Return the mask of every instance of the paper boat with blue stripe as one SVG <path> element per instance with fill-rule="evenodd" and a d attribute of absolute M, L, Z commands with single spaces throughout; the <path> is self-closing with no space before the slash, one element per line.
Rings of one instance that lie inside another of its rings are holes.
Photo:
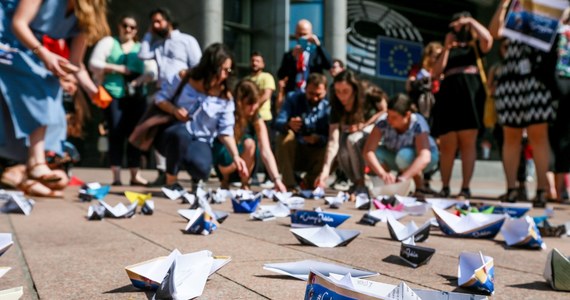
<path fill-rule="evenodd" d="M 92 183 L 90 183 L 82 187 L 79 191 L 79 197 L 81 201 L 88 202 L 92 201 L 94 199 L 101 200 L 105 198 L 109 193 L 110 191 L 110 186 L 108 185 L 103 186 L 100 184 L 96 182 Z"/>
<path fill-rule="evenodd" d="M 510 203 L 500 202 L 499 204 L 494 206 L 493 214 L 507 214 L 511 217 L 515 218 L 519 218 L 523 216 L 532 208 L 532 204 L 530 203 Z M 490 206 L 485 206 L 480 209 L 484 209 L 488 207 Z"/>
<path fill-rule="evenodd" d="M 481 253 L 463 252 L 459 255 L 458 280 L 458 285 L 465 288 L 474 289 L 490 294 L 494 294 L 494 277 L 495 279 L 494 261 L 492 257 L 482 255 Z"/>
<path fill-rule="evenodd" d="M 291 227 L 321 227 L 327 225 L 331 227 L 337 227 L 352 216 L 346 214 L 325 212 L 323 211 L 318 211 L 298 210 L 291 214 Z"/>
<path fill-rule="evenodd" d="M 547 260 L 545 268 L 543 275 L 552 288 L 556 290 L 566 291 L 570 291 L 570 258 L 565 255 L 557 249 L 555 247 L 549 254 Z"/>
<path fill-rule="evenodd" d="M 261 200 L 262 196 L 262 194 L 258 194 L 253 197 L 254 198 L 246 199 L 238 199 L 238 197 L 236 197 L 232 198 L 232 203 L 233 209 L 235 213 L 254 213 Z"/>
<path fill-rule="evenodd" d="M 527 216 L 526 217 L 517 219 L 512 218 L 508 218 L 501 229 L 501 233 L 505 239 L 507 246 L 512 247 L 517 247 L 537 249 L 545 249 L 546 245 L 543 241 L 538 229 L 534 221 L 531 217 Z"/>
<path fill-rule="evenodd" d="M 505 220 L 506 215 L 471 213 L 465 216 L 460 217 L 438 208 L 434 207 L 432 209 L 441 230 L 447 235 L 469 238 L 494 238 L 498 233 Z"/>
<path fill-rule="evenodd" d="M 331 248 L 339 246 L 346 246 L 360 234 L 360 231 L 354 230 L 344 230 L 333 228 L 327 225 L 323 227 L 303 228 L 290 229 L 293 234 L 302 244 L 320 247 Z"/>

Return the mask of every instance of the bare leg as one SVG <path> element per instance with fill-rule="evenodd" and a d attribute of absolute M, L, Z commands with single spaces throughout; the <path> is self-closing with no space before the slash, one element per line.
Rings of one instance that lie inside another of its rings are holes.
<path fill-rule="evenodd" d="M 148 184 L 148 180 L 145 179 L 140 173 L 140 169 L 138 168 L 130 168 L 131 179 L 131 183 L 136 183 L 144 185 L 146 185 Z"/>
<path fill-rule="evenodd" d="M 255 141 L 252 139 L 246 139 L 243 143 L 243 151 L 240 155 L 245 162 L 248 169 L 248 173 L 252 175 L 252 176 L 256 176 L 257 175 L 252 173 L 255 165 L 255 154 L 256 148 Z M 241 177 L 242 187 L 246 188 L 246 190 L 249 186 L 249 177 Z"/>
<path fill-rule="evenodd" d="M 121 182 L 121 167 L 119 166 L 111 166 L 111 169 L 113 177 L 113 183 L 120 182 Z"/>
<path fill-rule="evenodd" d="M 45 137 L 46 127 L 42 126 L 33 131 L 29 136 L 30 140 L 30 145 L 28 155 L 28 160 L 27 165 L 29 174 L 34 178 L 40 178 L 45 177 L 46 181 L 56 181 L 60 179 L 60 178 L 54 175 L 46 164 L 45 153 L 45 143 L 44 139 Z"/>
<path fill-rule="evenodd" d="M 464 189 L 469 188 L 471 179 L 473 174 L 475 165 L 476 157 L 476 149 L 477 129 L 471 129 L 469 130 L 464 130 L 457 132 L 458 140 L 458 144 L 461 155 L 462 165 L 462 188 Z"/>
<path fill-rule="evenodd" d="M 517 171 L 519 163 L 521 150 L 522 132 L 524 131 L 520 128 L 515 128 L 504 126 L 503 128 L 504 134 L 504 138 L 502 155 L 503 159 L 503 165 L 507 182 L 507 189 L 515 189 L 516 187 Z"/>
<path fill-rule="evenodd" d="M 529 142 L 533 150 L 533 156 L 536 168 L 537 186 L 537 190 L 542 190 L 547 191 L 548 185 L 546 174 L 548 171 L 549 157 L 550 153 L 550 149 L 548 137 L 548 128 L 546 123 L 530 125 L 527 130 Z"/>
<path fill-rule="evenodd" d="M 166 185 L 171 185 L 177 182 L 177 175 L 173 175 L 173 174 L 166 173 Z"/>
<path fill-rule="evenodd" d="M 445 187 L 449 187 L 454 161 L 458 146 L 458 137 L 457 132 L 451 132 L 444 135 L 440 136 L 440 169 L 442 180 L 442 185 L 445 189 Z"/>

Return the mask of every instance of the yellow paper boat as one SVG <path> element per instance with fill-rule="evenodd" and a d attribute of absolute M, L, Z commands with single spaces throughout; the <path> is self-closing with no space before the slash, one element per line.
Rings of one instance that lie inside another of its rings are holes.
<path fill-rule="evenodd" d="M 130 202 L 133 203 L 138 202 L 138 206 L 143 206 L 146 201 L 150 199 L 151 199 L 152 195 L 151 193 L 145 194 L 128 191 L 125 191 L 125 195 Z"/>

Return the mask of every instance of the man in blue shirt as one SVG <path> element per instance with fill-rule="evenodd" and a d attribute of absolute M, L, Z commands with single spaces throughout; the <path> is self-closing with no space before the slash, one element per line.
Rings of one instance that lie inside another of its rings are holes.
<path fill-rule="evenodd" d="M 143 60 L 155 59 L 159 70 L 158 79 L 158 87 L 167 87 L 171 84 L 178 73 L 182 70 L 191 68 L 198 64 L 202 54 L 199 44 L 195 38 L 176 29 L 175 24 L 169 11 L 164 8 L 157 8 L 150 13 L 151 25 L 148 32 L 145 35 L 141 43 L 141 48 L 137 56 Z M 157 186 L 165 185 L 166 177 L 164 172 L 166 168 L 166 159 L 155 151 L 157 169 L 159 170 L 159 177 L 150 185 Z"/>
<path fill-rule="evenodd" d="M 305 92 L 301 91 L 290 94 L 286 99 L 274 123 L 275 130 L 279 132 L 276 144 L 276 152 L 279 170 L 281 170 L 284 184 L 289 188 L 293 188 L 297 185 L 295 180 L 294 171 L 306 171 L 307 174 L 304 179 L 305 184 L 304 188 L 311 188 L 323 165 L 328 137 L 330 108 L 326 95 L 327 81 L 325 75 L 314 73 L 308 77 Z"/>

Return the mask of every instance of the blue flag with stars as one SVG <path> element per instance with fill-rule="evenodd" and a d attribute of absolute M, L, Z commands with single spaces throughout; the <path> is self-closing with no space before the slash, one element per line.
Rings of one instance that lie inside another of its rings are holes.
<path fill-rule="evenodd" d="M 378 37 L 377 52 L 377 76 L 384 77 L 391 79 L 395 79 L 406 80 L 411 69 L 414 64 L 420 63 L 423 47 L 421 43 L 414 42 L 386 37 L 380 36 L 382 37 Z"/>

